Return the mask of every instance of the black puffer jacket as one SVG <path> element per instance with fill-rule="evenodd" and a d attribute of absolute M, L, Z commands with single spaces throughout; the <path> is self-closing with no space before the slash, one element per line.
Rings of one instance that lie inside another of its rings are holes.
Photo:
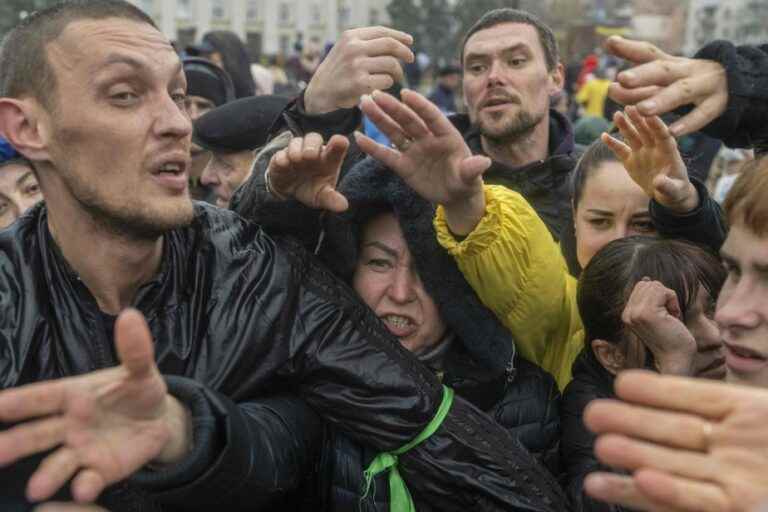
<path fill-rule="evenodd" d="M 250 216 L 268 231 L 304 233 L 305 240 L 338 276 L 350 282 L 358 260 L 360 240 L 364 226 L 379 213 L 392 212 L 397 219 L 425 289 L 435 302 L 444 320 L 455 337 L 440 366 L 443 382 L 480 409 L 485 411 L 547 465 L 553 474 L 558 474 L 558 446 L 559 430 L 557 385 L 551 375 L 534 365 L 515 356 L 514 342 L 509 333 L 479 300 L 450 256 L 439 246 L 432 221 L 436 209 L 412 190 L 395 174 L 373 159 L 366 159 L 357 164 L 344 177 L 337 188 L 348 198 L 350 209 L 342 215 L 324 215 L 322 222 L 322 236 L 307 229 L 313 214 L 293 201 L 280 203 L 260 201 L 261 196 L 243 192 L 235 208 Z M 330 504 L 327 510 L 347 510 L 359 500 L 362 471 L 369 461 L 370 452 L 334 433 L 323 456 L 335 470 L 324 476 L 319 487 L 335 487 L 331 493 L 324 492 Z M 387 494 L 386 478 L 376 479 L 373 506 L 384 507 Z M 297 229 L 290 228 L 291 223 L 298 224 Z"/>
<path fill-rule="evenodd" d="M 561 417 L 562 426 L 561 459 L 565 474 L 565 490 L 569 500 L 570 508 L 573 512 L 618 512 L 624 510 L 620 507 L 592 499 L 583 492 L 583 484 L 586 476 L 595 471 L 610 471 L 597 460 L 594 451 L 595 435 L 587 429 L 583 422 L 583 411 L 592 400 L 613 397 L 613 376 L 599 363 L 591 350 L 584 349 L 573 364 L 573 379 L 566 388 L 563 394 Z"/>
<path fill-rule="evenodd" d="M 308 436 L 298 427 L 307 415 L 291 404 L 290 419 L 272 421 L 279 409 L 253 406 L 260 398 L 294 390 L 330 424 L 378 450 L 391 451 L 411 441 L 432 419 L 443 397 L 439 381 L 396 342 L 347 287 L 318 265 L 301 247 L 280 245 L 232 213 L 197 203 L 191 225 L 167 232 L 160 271 L 138 291 L 134 306 L 145 315 L 154 339 L 157 363 L 163 375 L 184 377 L 189 392 L 181 396 L 195 415 L 195 440 L 207 438 L 207 444 L 197 443 L 189 459 L 163 475 L 138 475 L 123 499 L 105 499 L 112 511 L 157 509 L 153 502 L 189 510 L 274 508 L 274 499 L 297 487 L 298 472 L 285 471 L 305 457 Z M 0 234 L 0 387 L 6 388 L 36 381 L 89 372 L 118 362 L 95 299 L 67 264 L 48 232 L 46 207 L 40 205 Z M 413 491 L 447 510 L 461 510 L 483 504 L 490 510 L 561 510 L 563 497 L 545 472 L 493 421 L 458 398 L 435 435 L 400 457 L 401 472 Z M 0 496 L 18 511 L 29 507 L 16 492 L 29 477 L 28 469 L 16 464 L 6 471 Z"/>

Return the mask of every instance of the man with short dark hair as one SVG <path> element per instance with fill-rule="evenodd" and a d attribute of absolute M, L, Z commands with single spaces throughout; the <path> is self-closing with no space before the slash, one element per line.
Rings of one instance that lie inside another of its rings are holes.
<path fill-rule="evenodd" d="M 491 420 L 443 387 L 394 340 L 368 310 L 300 248 L 278 243 L 234 214 L 189 200 L 188 178 L 191 123 L 184 109 L 186 81 L 180 60 L 169 42 L 141 10 L 122 0 L 78 0 L 32 14 L 7 36 L 0 57 L 0 132 L 34 165 L 47 201 L 0 234 L 0 422 L 0 462 L 3 468 L 0 507 L 7 511 L 49 498 L 69 482 L 75 501 L 88 502 L 98 498 L 109 510 L 158 510 L 163 504 L 183 510 L 293 508 L 284 501 L 314 467 L 313 451 L 320 429 L 316 416 L 298 396 L 333 425 L 380 451 L 381 470 L 391 470 L 397 498 L 407 505 L 411 497 L 399 476 L 406 478 L 414 494 L 444 510 L 464 510 L 479 503 L 483 509 L 561 510 L 562 495 L 544 469 Z M 38 88 L 41 69 L 47 83 Z"/>

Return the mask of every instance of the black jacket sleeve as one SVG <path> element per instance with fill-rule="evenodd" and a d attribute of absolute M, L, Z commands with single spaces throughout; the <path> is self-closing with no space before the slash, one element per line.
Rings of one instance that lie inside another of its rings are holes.
<path fill-rule="evenodd" d="M 718 203 L 712 199 L 704 185 L 693 177 L 691 181 L 697 189 L 700 200 L 699 206 L 692 211 L 682 215 L 674 212 L 663 206 L 654 200 L 650 201 L 649 209 L 652 221 L 657 231 L 662 237 L 686 240 L 708 248 L 717 254 L 727 235 L 728 228 L 723 211 Z"/>
<path fill-rule="evenodd" d="M 161 505 L 191 511 L 206 511 L 218 507 L 227 510 L 272 510 L 276 504 L 303 485 L 313 472 L 315 462 L 321 446 L 323 427 L 320 418 L 297 396 L 283 394 L 238 404 L 190 379 L 168 376 L 169 393 L 175 396 L 190 410 L 193 423 L 193 451 L 175 466 L 158 470 L 143 470 L 133 476 L 131 481 L 150 493 L 155 501 Z"/>
<path fill-rule="evenodd" d="M 721 139 L 727 146 L 734 147 L 754 148 L 758 151 L 768 149 L 768 124 L 764 123 L 768 115 L 768 45 L 754 46 L 735 46 L 727 41 L 715 41 L 705 46 L 696 53 L 695 58 L 718 61 L 726 70 L 729 97 L 725 112 L 717 119 L 708 125 L 703 131 L 710 136 Z"/>
<path fill-rule="evenodd" d="M 323 140 L 328 140 L 333 134 L 342 134 L 347 135 L 352 133 L 362 125 L 362 114 L 359 108 L 340 109 L 322 114 L 310 114 L 306 112 L 304 102 L 304 90 L 297 98 L 286 106 L 281 118 L 273 126 L 271 135 L 275 135 L 287 129 L 297 136 L 303 136 L 311 132 L 316 132 L 323 136 Z"/>

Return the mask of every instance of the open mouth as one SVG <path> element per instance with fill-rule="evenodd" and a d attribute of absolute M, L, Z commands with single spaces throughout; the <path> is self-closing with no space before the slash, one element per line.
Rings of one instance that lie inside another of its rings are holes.
<path fill-rule="evenodd" d="M 399 338 L 407 337 L 415 331 L 417 327 L 413 320 L 411 318 L 399 315 L 391 314 L 381 316 L 381 319 L 392 334 Z"/>
<path fill-rule="evenodd" d="M 726 357 L 720 357 L 720 358 L 713 360 L 710 364 L 696 372 L 696 376 L 705 378 L 720 379 L 724 378 L 726 371 L 725 362 L 726 364 Z"/>
<path fill-rule="evenodd" d="M 166 162 L 159 166 L 153 175 L 156 181 L 162 186 L 177 192 L 187 190 L 188 184 L 187 165 L 183 162 Z"/>
<path fill-rule="evenodd" d="M 726 363 L 729 369 L 738 373 L 750 373 L 762 370 L 768 365 L 768 357 L 750 348 L 745 347 L 724 342 L 726 357 Z"/>

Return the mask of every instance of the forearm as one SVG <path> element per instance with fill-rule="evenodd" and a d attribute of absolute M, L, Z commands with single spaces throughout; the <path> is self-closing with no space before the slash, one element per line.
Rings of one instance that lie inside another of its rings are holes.
<path fill-rule="evenodd" d="M 313 132 L 321 134 L 325 141 L 335 134 L 350 135 L 362 124 L 362 114 L 359 108 L 339 108 L 317 101 L 313 101 L 317 95 L 313 95 L 310 99 L 310 104 L 306 105 L 305 101 L 307 89 L 284 111 L 285 126 L 296 136 L 302 136 Z"/>
<path fill-rule="evenodd" d="M 190 453 L 172 466 L 142 471 L 132 477 L 131 482 L 150 492 L 155 500 L 163 505 L 180 506 L 187 510 L 209 510 L 213 507 L 223 507 L 229 510 L 257 510 L 261 507 L 271 508 L 275 502 L 300 485 L 313 469 L 314 456 L 320 447 L 322 426 L 317 416 L 297 397 L 283 395 L 236 404 L 227 398 L 193 381 L 181 378 L 169 378 L 170 389 L 184 396 L 182 401 L 190 406 L 194 442 Z"/>

